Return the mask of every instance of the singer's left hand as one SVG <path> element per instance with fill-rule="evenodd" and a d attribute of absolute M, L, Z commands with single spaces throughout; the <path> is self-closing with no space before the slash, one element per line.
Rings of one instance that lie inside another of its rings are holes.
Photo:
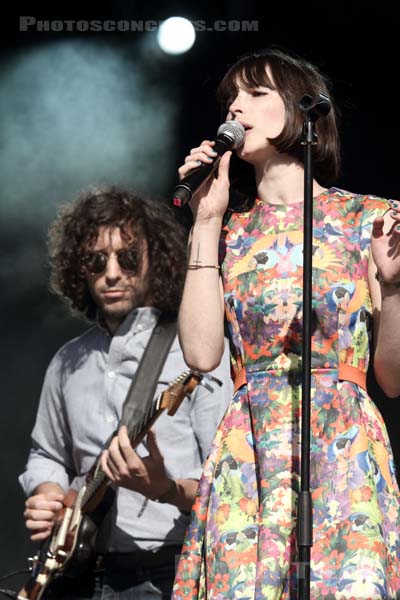
<path fill-rule="evenodd" d="M 372 255 L 376 266 L 382 278 L 388 283 L 400 281 L 400 201 L 390 201 L 391 209 L 387 211 L 383 217 L 376 218 L 373 223 L 373 227 L 371 239 L 371 245 Z"/>

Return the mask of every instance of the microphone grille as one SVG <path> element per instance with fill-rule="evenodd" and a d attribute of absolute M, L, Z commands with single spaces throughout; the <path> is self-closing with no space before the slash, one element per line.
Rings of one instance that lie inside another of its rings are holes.
<path fill-rule="evenodd" d="M 236 149 L 243 144 L 245 136 L 245 130 L 241 123 L 234 121 L 228 121 L 222 124 L 221 124 L 217 131 L 217 135 L 223 134 L 231 138 L 233 142 L 233 146 L 232 149 Z"/>

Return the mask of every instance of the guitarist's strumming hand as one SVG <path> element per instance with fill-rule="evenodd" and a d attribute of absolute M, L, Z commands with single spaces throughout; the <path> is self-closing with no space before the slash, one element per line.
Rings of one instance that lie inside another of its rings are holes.
<path fill-rule="evenodd" d="M 47 538 L 50 534 L 57 518 L 58 513 L 63 507 L 64 492 L 61 487 L 54 483 L 46 482 L 37 487 L 33 495 L 26 500 L 25 505 L 24 517 L 26 526 L 32 533 L 31 540 L 36 541 L 41 541 Z"/>
<path fill-rule="evenodd" d="M 113 439 L 108 449 L 103 452 L 101 463 L 104 473 L 118 486 L 123 487 L 142 494 L 150 499 L 156 499 L 165 494 L 170 486 L 170 481 L 166 475 L 163 458 L 156 441 L 155 433 L 151 430 L 147 433 L 147 447 L 150 455 L 143 458 L 139 457 L 131 445 L 126 426 L 121 426 L 117 435 Z"/>

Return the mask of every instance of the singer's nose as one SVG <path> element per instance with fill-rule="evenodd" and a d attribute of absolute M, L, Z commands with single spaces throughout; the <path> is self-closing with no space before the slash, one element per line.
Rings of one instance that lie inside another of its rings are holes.
<path fill-rule="evenodd" d="M 228 114 L 229 120 L 234 120 L 237 115 L 238 114 L 242 114 L 243 112 L 243 106 L 242 98 L 241 100 L 239 93 L 232 102 L 228 108 Z"/>

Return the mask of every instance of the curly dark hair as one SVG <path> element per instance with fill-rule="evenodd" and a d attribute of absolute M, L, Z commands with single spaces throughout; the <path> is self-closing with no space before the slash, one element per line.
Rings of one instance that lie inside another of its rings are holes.
<path fill-rule="evenodd" d="M 143 250 L 147 245 L 148 261 L 148 281 L 153 307 L 158 309 L 165 315 L 176 316 L 181 298 L 186 267 L 186 233 L 165 204 L 144 197 L 134 192 L 113 186 L 90 189 L 82 193 L 77 200 L 62 207 L 57 218 L 50 227 L 48 244 L 51 269 L 50 289 L 68 301 L 72 310 L 77 311 L 92 320 L 96 317 L 97 307 L 89 291 L 84 266 L 84 258 L 88 248 L 96 243 L 99 227 L 107 226 L 120 228 L 122 238 L 129 243 L 133 235 L 139 242 L 139 252 L 143 254 Z"/>

